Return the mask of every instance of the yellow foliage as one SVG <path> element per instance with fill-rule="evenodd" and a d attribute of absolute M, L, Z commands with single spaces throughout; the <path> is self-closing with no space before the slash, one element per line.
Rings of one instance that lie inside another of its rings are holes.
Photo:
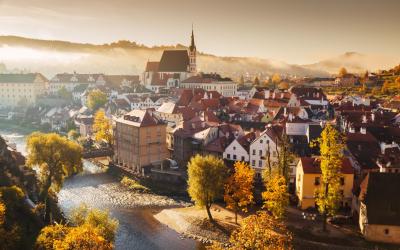
<path fill-rule="evenodd" d="M 271 178 L 265 179 L 265 185 L 266 191 L 262 192 L 262 197 L 264 201 L 263 207 L 269 210 L 275 218 L 283 218 L 285 214 L 286 208 L 289 204 L 289 194 L 287 188 L 286 180 L 284 176 L 277 173 L 276 174 L 272 174 Z"/>
<path fill-rule="evenodd" d="M 258 212 L 257 214 L 246 217 L 242 222 L 241 227 L 232 233 L 229 241 L 231 246 L 226 248 L 231 250 L 244 249 L 270 250 L 293 249 L 292 242 L 292 236 L 283 223 L 273 218 L 266 212 Z M 210 249 L 222 249 L 222 247 L 218 245 L 213 245 Z"/>
<path fill-rule="evenodd" d="M 339 76 L 342 77 L 347 74 L 348 74 L 347 69 L 343 67 L 339 70 Z"/>
<path fill-rule="evenodd" d="M 279 84 L 282 80 L 279 74 L 275 73 L 272 77 L 272 83 L 275 84 Z"/>
<path fill-rule="evenodd" d="M 100 110 L 96 112 L 94 119 L 93 130 L 94 130 L 95 140 L 100 142 L 100 141 L 104 140 L 105 141 L 110 145 L 112 144 L 113 138 L 113 134 L 111 121 L 105 116 L 105 113 L 103 109 L 100 109 Z"/>
<path fill-rule="evenodd" d="M 95 90 L 97 89 L 90 91 L 87 98 L 87 106 L 92 110 L 96 110 L 103 106 L 107 102 L 107 98 L 106 94 L 99 90 Z"/>
<path fill-rule="evenodd" d="M 245 162 L 236 162 L 234 166 L 235 170 L 234 174 L 229 177 L 225 186 L 225 190 L 224 199 L 227 204 L 227 208 L 233 209 L 235 213 L 235 220 L 237 224 L 237 213 L 240 208 L 243 212 L 247 212 L 247 206 L 253 203 L 253 189 L 254 177 L 255 173 L 253 169 L 248 166 Z"/>
<path fill-rule="evenodd" d="M 69 233 L 70 229 L 69 227 L 61 224 L 54 224 L 56 225 L 51 225 L 43 228 L 40 233 L 37 239 L 36 240 L 35 248 L 38 250 L 49 250 L 56 249 L 56 245 L 63 241 L 63 240 L 68 233 Z"/>
<path fill-rule="evenodd" d="M 72 228 L 62 241 L 57 241 L 54 243 L 55 247 L 54 250 L 109 250 L 113 249 L 113 244 L 109 242 L 103 237 L 97 233 L 95 229 L 87 225 Z"/>
<path fill-rule="evenodd" d="M 203 156 L 197 155 L 192 157 L 188 165 L 188 192 L 191 198 L 197 206 L 206 208 L 208 215 L 210 220 L 213 220 L 210 212 L 210 208 L 215 199 L 222 197 L 226 177 L 227 173 L 227 169 L 223 161 L 223 160 L 211 155 Z"/>

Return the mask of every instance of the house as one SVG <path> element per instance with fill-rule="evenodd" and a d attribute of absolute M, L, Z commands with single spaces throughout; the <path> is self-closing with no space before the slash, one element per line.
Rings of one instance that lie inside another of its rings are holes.
<path fill-rule="evenodd" d="M 190 77 L 184 80 L 180 83 L 180 87 L 182 88 L 195 89 L 199 88 L 208 91 L 215 91 L 225 97 L 236 96 L 237 84 L 233 82 L 230 78 L 224 78 L 217 74 L 207 74 L 201 73 Z"/>
<path fill-rule="evenodd" d="M 0 107 L 14 107 L 20 105 L 26 105 L 30 106 L 35 104 L 39 96 L 44 94 L 46 91 L 46 86 L 48 81 L 42 74 L 38 73 L 32 73 L 24 74 L 0 74 Z"/>
<path fill-rule="evenodd" d="M 296 169 L 296 194 L 299 200 L 298 205 L 301 209 L 305 209 L 316 206 L 315 199 L 315 193 L 316 189 L 320 187 L 321 183 L 321 176 L 320 161 L 318 158 L 306 157 L 301 157 Z M 341 206 L 346 208 L 351 206 L 352 202 L 353 192 L 352 194 L 354 175 L 354 170 L 349 159 L 347 158 L 343 158 L 341 171 L 340 186 L 340 192 L 342 197 Z"/>
<path fill-rule="evenodd" d="M 353 74 L 352 74 L 349 73 L 342 76 L 336 78 L 335 81 L 335 85 L 339 86 L 343 86 L 345 87 L 350 86 L 350 87 L 355 85 L 359 83 L 359 77 L 358 77 Z"/>
<path fill-rule="evenodd" d="M 67 91 L 72 92 L 76 86 L 83 84 L 87 84 L 91 87 L 102 85 L 104 85 L 106 82 L 103 74 L 79 74 L 75 72 L 71 74 L 69 73 L 65 73 L 57 74 L 52 78 L 50 79 L 49 84 L 49 92 L 52 94 L 57 94 L 60 89 L 65 88 Z"/>
<path fill-rule="evenodd" d="M 82 95 L 88 87 L 90 85 L 88 84 L 78 84 L 80 85 L 76 85 L 72 91 L 72 95 L 74 102 L 80 103 L 81 101 L 81 97 Z"/>
<path fill-rule="evenodd" d="M 369 173 L 363 181 L 360 187 L 361 189 L 359 196 L 359 224 L 361 232 L 365 238 L 369 241 L 388 243 L 395 244 L 400 244 L 400 201 L 398 192 L 400 189 L 400 173 Z"/>
<path fill-rule="evenodd" d="M 232 141 L 226 148 L 223 154 L 223 159 L 225 159 L 231 161 L 239 161 L 248 162 L 250 161 L 249 152 L 249 147 L 250 145 L 256 137 L 256 133 L 252 132 L 237 138 Z"/>
<path fill-rule="evenodd" d="M 148 167 L 160 165 L 163 160 L 167 158 L 168 154 L 166 142 L 166 124 L 157 118 L 151 111 L 145 110 L 134 110 L 126 114 L 116 120 L 115 137 L 115 152 L 114 159 L 118 166 L 125 168 L 142 175 L 146 174 L 145 168 Z"/>
<path fill-rule="evenodd" d="M 83 137 L 87 137 L 87 138 L 91 137 L 93 133 L 93 129 L 94 117 L 92 116 L 88 116 L 82 115 L 84 116 L 80 116 L 79 121 L 79 131 L 81 136 Z"/>

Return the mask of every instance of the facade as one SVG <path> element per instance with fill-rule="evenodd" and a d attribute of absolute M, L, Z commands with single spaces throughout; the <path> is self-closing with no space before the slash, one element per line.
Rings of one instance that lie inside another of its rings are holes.
<path fill-rule="evenodd" d="M 249 154 L 249 147 L 251 143 L 256 137 L 255 133 L 253 132 L 252 132 L 235 139 L 227 146 L 223 154 L 223 158 L 227 160 L 234 161 L 241 161 L 246 162 L 248 163 L 250 159 Z"/>
<path fill-rule="evenodd" d="M 0 107 L 14 107 L 20 105 L 31 105 L 35 104 L 38 96 L 43 95 L 46 91 L 47 80 L 42 74 L 38 73 L 29 73 L 27 74 L 0 74 Z"/>
<path fill-rule="evenodd" d="M 298 206 L 302 209 L 305 209 L 316 206 L 315 199 L 315 190 L 320 187 L 321 183 L 321 175 L 320 162 L 317 158 L 305 157 L 301 157 L 296 169 L 296 194 L 299 200 Z M 354 171 L 352 166 L 348 158 L 344 158 L 342 162 L 342 176 L 340 181 L 341 186 L 340 190 L 342 197 L 342 207 L 350 207 L 352 202 L 352 193 L 354 177 Z"/>
<path fill-rule="evenodd" d="M 60 89 L 65 88 L 67 91 L 72 92 L 76 86 L 83 84 L 88 84 L 89 86 L 104 85 L 106 82 L 103 74 L 79 74 L 75 72 L 71 74 L 67 73 L 57 74 L 49 81 L 49 92 L 52 94 L 57 94 Z"/>
<path fill-rule="evenodd" d="M 168 157 L 166 141 L 166 124 L 158 119 L 149 110 L 133 110 L 122 117 L 116 120 L 115 137 L 115 160 L 117 164 L 132 171 L 145 175 L 144 167 L 151 166 L 160 165 L 163 160 Z"/>
<path fill-rule="evenodd" d="M 215 91 L 225 97 L 229 97 L 236 96 L 237 88 L 237 84 L 233 82 L 230 78 L 223 78 L 217 74 L 206 74 L 200 73 L 200 74 L 188 78 L 182 81 L 180 85 L 181 88 L 195 89 L 199 88 L 208 91 Z"/>

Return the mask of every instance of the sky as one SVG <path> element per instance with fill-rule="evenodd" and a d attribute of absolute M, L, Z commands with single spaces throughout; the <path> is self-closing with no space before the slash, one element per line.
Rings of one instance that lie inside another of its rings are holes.
<path fill-rule="evenodd" d="M 34 38 L 101 44 L 126 39 L 134 41 L 148 46 L 161 45 L 189 44 L 191 28 L 193 23 L 196 39 L 196 44 L 199 51 L 222 56 L 246 56 L 280 60 L 290 63 L 303 64 L 311 63 L 347 52 L 357 52 L 376 55 L 400 57 L 400 39 L 399 24 L 400 1 L 396 0 L 264 0 L 187 0 L 183 1 L 173 0 L 11 0 L 0 0 L 0 35 L 15 35 Z"/>

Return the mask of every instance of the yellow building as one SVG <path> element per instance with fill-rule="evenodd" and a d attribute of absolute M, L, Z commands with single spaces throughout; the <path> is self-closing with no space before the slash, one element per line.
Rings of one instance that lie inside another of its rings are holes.
<path fill-rule="evenodd" d="M 315 207 L 315 193 L 316 189 L 320 187 L 321 183 L 321 177 L 320 160 L 317 158 L 305 157 L 301 157 L 296 169 L 296 193 L 298 197 L 299 201 L 298 206 L 302 209 L 306 209 L 311 207 Z M 354 176 L 354 171 L 352 166 L 348 158 L 344 158 L 342 165 L 342 176 L 340 180 L 341 188 L 340 192 L 343 198 L 341 206 L 345 207 L 350 207 L 352 199 L 352 192 Z"/>
<path fill-rule="evenodd" d="M 147 110 L 133 110 L 122 117 L 116 120 L 115 137 L 115 161 L 121 166 L 132 170 L 143 175 L 144 173 L 143 167 L 150 166 L 160 165 L 162 161 L 168 157 L 166 141 L 166 124 L 160 120 L 151 112 Z"/>
<path fill-rule="evenodd" d="M 44 94 L 46 89 L 47 80 L 42 74 L 38 73 L 29 73 L 27 74 L 0 74 L 0 107 L 14 107 L 20 105 L 31 105 L 35 104 L 38 96 Z"/>

